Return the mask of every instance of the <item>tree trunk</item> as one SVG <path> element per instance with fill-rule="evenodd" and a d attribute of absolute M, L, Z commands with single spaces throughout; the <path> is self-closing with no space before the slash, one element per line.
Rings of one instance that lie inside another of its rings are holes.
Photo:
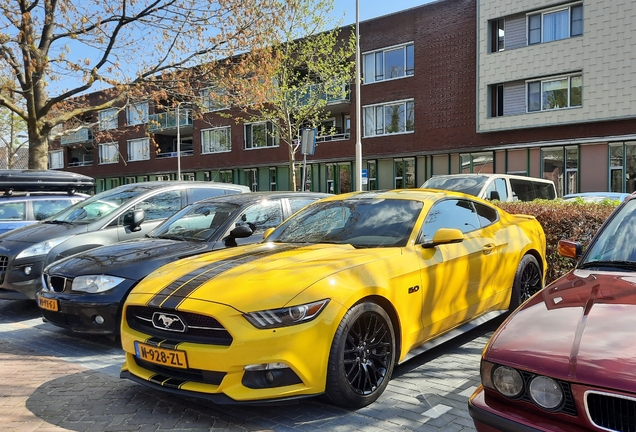
<path fill-rule="evenodd" d="M 296 183 L 295 162 L 295 155 L 293 150 L 293 146 L 289 146 L 289 158 L 290 180 L 290 190 L 295 191 L 297 190 Z"/>
<path fill-rule="evenodd" d="M 29 133 L 29 156 L 28 169 L 48 169 L 48 138 L 46 135 L 42 136 L 30 130 Z"/>

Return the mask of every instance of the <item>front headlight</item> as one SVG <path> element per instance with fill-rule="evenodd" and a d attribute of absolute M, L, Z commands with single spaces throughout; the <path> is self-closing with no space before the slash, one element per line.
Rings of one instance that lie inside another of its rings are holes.
<path fill-rule="evenodd" d="M 518 397 L 523 392 L 523 380 L 519 372 L 513 368 L 505 366 L 497 366 L 492 373 L 492 382 L 494 386 L 499 392 L 505 396 L 512 398 Z"/>
<path fill-rule="evenodd" d="M 540 406 L 546 409 L 555 409 L 560 405 L 564 397 L 562 388 L 554 379 L 544 376 L 536 376 L 530 383 L 529 390 L 531 398 Z"/>
<path fill-rule="evenodd" d="M 292 306 L 279 309 L 275 309 L 246 313 L 242 315 L 254 326 L 259 329 L 275 328 L 294 325 L 310 321 L 317 317 L 328 303 L 330 299 L 326 299 L 301 305 Z"/>
<path fill-rule="evenodd" d="M 79 291 L 89 293 L 98 293 L 107 291 L 115 287 L 126 279 L 105 275 L 89 275 L 87 276 L 80 276 L 73 279 L 71 291 Z"/>
<path fill-rule="evenodd" d="M 36 256 L 45 255 L 49 253 L 51 249 L 60 244 L 68 239 L 73 236 L 65 236 L 48 240 L 43 242 L 37 243 L 25 249 L 18 254 L 15 259 L 26 258 Z"/>

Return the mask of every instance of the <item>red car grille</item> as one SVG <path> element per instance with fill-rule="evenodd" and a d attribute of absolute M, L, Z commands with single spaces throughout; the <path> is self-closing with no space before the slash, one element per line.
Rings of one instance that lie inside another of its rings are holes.
<path fill-rule="evenodd" d="M 586 395 L 586 399 L 590 420 L 596 425 L 607 430 L 622 432 L 636 432 L 636 400 L 633 399 L 605 393 L 589 392 Z"/>

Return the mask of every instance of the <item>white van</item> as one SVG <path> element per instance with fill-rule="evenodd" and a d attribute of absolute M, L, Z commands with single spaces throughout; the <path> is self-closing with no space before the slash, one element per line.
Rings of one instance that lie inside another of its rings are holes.
<path fill-rule="evenodd" d="M 420 187 L 427 188 L 457 191 L 473 195 L 484 199 L 506 201 L 531 201 L 535 199 L 554 199 L 558 196 L 553 181 L 545 179 L 503 174 L 454 174 L 433 176 Z"/>

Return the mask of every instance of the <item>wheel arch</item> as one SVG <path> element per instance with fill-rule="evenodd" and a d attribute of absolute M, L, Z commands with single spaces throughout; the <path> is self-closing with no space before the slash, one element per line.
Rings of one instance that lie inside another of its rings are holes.
<path fill-rule="evenodd" d="M 524 255 L 532 255 L 537 261 L 539 265 L 541 274 L 543 275 L 543 284 L 545 287 L 545 266 L 544 268 L 545 261 L 544 259 L 539 252 L 535 249 L 530 249 L 525 252 L 523 256 L 520 256 L 522 260 Z"/>

